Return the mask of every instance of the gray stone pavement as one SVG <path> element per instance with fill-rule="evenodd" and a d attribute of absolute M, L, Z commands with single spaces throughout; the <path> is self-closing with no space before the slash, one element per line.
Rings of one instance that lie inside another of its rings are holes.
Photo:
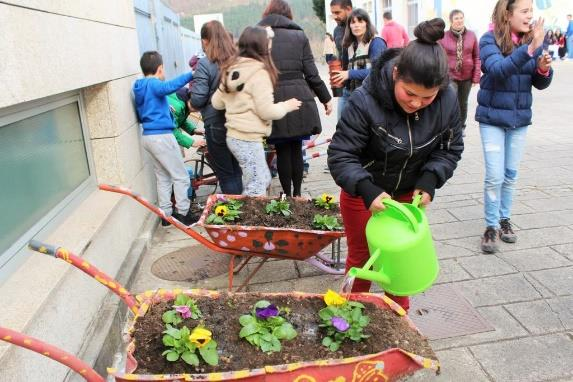
<path fill-rule="evenodd" d="M 555 62 L 555 80 L 548 90 L 534 93 L 534 123 L 529 132 L 526 152 L 522 163 L 512 219 L 515 224 L 519 238 L 516 244 L 501 244 L 501 251 L 493 255 L 483 255 L 479 249 L 480 236 L 484 231 L 482 186 L 484 173 L 478 125 L 473 121 L 477 88 L 472 89 L 464 156 L 454 176 L 443 189 L 438 190 L 428 213 L 442 269 L 437 284 L 452 284 L 496 330 L 488 332 L 439 340 L 431 342 L 442 364 L 442 374 L 437 377 L 425 370 L 416 374 L 408 381 L 573 381 L 573 105 L 570 100 L 573 89 L 573 61 Z M 248 291 L 290 291 L 323 292 L 328 288 L 338 288 L 343 278 L 324 274 L 303 262 L 284 260 L 267 262 L 251 282 Z M 132 289 L 136 291 L 163 287 L 226 289 L 226 275 L 195 283 L 171 282 L 156 278 L 150 271 L 151 264 L 161 256 L 183 247 L 198 245 L 194 240 L 172 228 L 165 229 L 158 227 L 152 246 L 143 259 Z M 328 173 L 324 173 L 325 156 L 311 161 L 310 173 L 303 185 L 303 195 L 316 196 L 324 192 L 337 194 L 339 190 Z M 323 116 L 324 136 L 331 136 L 335 128 L 336 117 L 334 112 L 330 117 Z M 278 193 L 280 186 L 275 178 L 272 193 Z M 238 274 L 237 281 L 241 281 L 245 275 Z"/>

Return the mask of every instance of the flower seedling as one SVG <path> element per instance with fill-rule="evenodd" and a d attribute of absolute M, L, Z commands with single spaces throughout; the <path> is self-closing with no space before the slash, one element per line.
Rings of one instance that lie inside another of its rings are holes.
<path fill-rule="evenodd" d="M 337 230 L 341 230 L 342 228 L 338 220 L 335 216 L 325 215 L 315 214 L 313 221 L 313 226 L 318 229 L 332 231 Z"/>
<path fill-rule="evenodd" d="M 225 224 L 225 222 L 234 221 L 239 219 L 241 213 L 240 209 L 244 203 L 242 201 L 234 199 L 228 199 L 221 195 L 217 197 L 218 200 L 214 206 L 214 212 L 209 215 L 206 220 L 206 224 Z"/>
<path fill-rule="evenodd" d="M 196 319 L 200 318 L 202 314 L 195 301 L 191 298 L 186 295 L 181 293 L 176 296 L 172 310 L 167 311 L 162 315 L 162 319 L 164 323 L 169 324 L 176 326 L 180 323 L 185 319 L 189 318 Z"/>
<path fill-rule="evenodd" d="M 330 209 L 336 204 L 335 197 L 324 192 L 321 196 L 314 199 L 314 204 L 319 207 L 329 210 Z"/>
<path fill-rule="evenodd" d="M 331 351 L 337 351 L 340 347 L 341 343 L 347 339 L 357 342 L 361 341 L 369 336 L 363 333 L 364 328 L 368 325 L 370 321 L 369 317 L 363 314 L 364 305 L 358 302 L 353 301 L 349 301 L 330 289 L 324 296 L 324 300 L 327 306 L 319 311 L 319 315 L 321 322 L 318 326 L 326 329 L 326 335 L 321 343 Z"/>
<path fill-rule="evenodd" d="M 196 352 L 198 349 L 200 357 L 208 364 L 214 366 L 218 365 L 217 343 L 212 338 L 212 333 L 202 326 L 198 326 L 191 331 L 185 326 L 179 329 L 167 324 L 162 340 L 164 345 L 169 348 L 162 353 L 168 361 L 173 362 L 181 359 L 188 364 L 195 366 L 199 366 L 200 360 Z"/>
<path fill-rule="evenodd" d="M 281 340 L 289 340 L 293 339 L 297 336 L 297 332 L 293 327 L 280 313 L 288 313 L 288 309 L 284 308 L 279 309 L 277 306 L 265 300 L 261 300 L 256 303 L 251 314 L 243 315 L 238 319 L 242 327 L 239 336 L 246 339 L 250 344 L 259 347 L 261 351 L 266 353 L 279 352 L 281 349 Z"/>
<path fill-rule="evenodd" d="M 284 199 L 284 198 L 280 200 L 273 200 L 265 206 L 266 213 L 269 214 L 281 214 L 286 217 L 288 217 L 292 215 L 292 211 L 290 210 L 290 206 L 289 202 Z"/>

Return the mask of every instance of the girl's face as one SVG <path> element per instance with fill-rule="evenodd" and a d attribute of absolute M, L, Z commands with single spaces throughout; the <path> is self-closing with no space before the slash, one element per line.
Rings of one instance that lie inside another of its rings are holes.
<path fill-rule="evenodd" d="M 398 104 L 406 113 L 411 114 L 426 107 L 434 101 L 439 91 L 439 87 L 435 87 L 429 89 L 421 85 L 409 82 L 405 82 L 399 79 L 396 81 L 397 71 L 398 70 L 394 69 L 394 80 L 395 78 L 394 94 Z"/>
<path fill-rule="evenodd" d="M 350 28 L 353 35 L 359 40 L 363 37 L 366 32 L 367 23 L 363 20 L 358 20 L 357 18 L 353 18 L 350 23 Z"/>
<path fill-rule="evenodd" d="M 533 7 L 532 0 L 516 0 L 511 7 L 512 11 L 511 10 L 508 16 L 508 21 L 512 32 L 517 33 L 526 33 L 530 31 L 531 27 L 531 22 L 533 18 Z"/>
<path fill-rule="evenodd" d="M 451 23 L 452 30 L 453 29 L 457 31 L 461 30 L 464 26 L 464 14 L 460 13 L 456 13 L 458 14 L 453 15 Z"/>

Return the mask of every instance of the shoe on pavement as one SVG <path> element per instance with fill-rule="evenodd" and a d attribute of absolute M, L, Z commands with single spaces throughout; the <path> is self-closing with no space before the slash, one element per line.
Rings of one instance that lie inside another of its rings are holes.
<path fill-rule="evenodd" d="M 503 242 L 510 243 L 514 243 L 517 241 L 517 237 L 512 228 L 511 224 L 510 219 L 506 218 L 500 220 L 500 227 L 499 234 L 500 238 Z"/>
<path fill-rule="evenodd" d="M 162 218 L 161 221 L 161 225 L 164 227 L 170 226 L 171 224 L 170 222 L 165 219 Z"/>
<path fill-rule="evenodd" d="M 199 215 L 195 214 L 190 209 L 186 215 L 184 215 L 174 212 L 171 216 L 176 219 L 183 224 L 187 226 L 188 226 L 194 223 L 199 220 Z"/>
<path fill-rule="evenodd" d="M 497 238 L 497 231 L 495 227 L 487 227 L 482 238 L 481 244 L 481 248 L 482 252 L 490 254 L 494 253 L 499 249 L 496 242 Z"/>

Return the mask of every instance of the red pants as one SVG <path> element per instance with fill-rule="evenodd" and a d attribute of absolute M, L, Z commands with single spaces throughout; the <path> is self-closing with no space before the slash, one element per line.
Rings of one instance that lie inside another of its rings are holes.
<path fill-rule="evenodd" d="M 354 197 L 342 190 L 341 189 L 340 200 L 340 206 L 347 240 L 348 252 L 346 263 L 346 273 L 352 267 L 362 268 L 370 257 L 365 234 L 366 225 L 372 213 L 366 208 L 361 197 Z M 371 284 L 371 282 L 366 280 L 356 278 L 353 285 L 352 292 L 369 292 Z M 409 297 L 404 297 L 396 296 L 386 293 L 386 296 L 390 298 L 407 310 L 409 309 Z M 397 201 L 408 202 L 412 202 L 412 194 L 407 194 L 396 198 Z"/>

